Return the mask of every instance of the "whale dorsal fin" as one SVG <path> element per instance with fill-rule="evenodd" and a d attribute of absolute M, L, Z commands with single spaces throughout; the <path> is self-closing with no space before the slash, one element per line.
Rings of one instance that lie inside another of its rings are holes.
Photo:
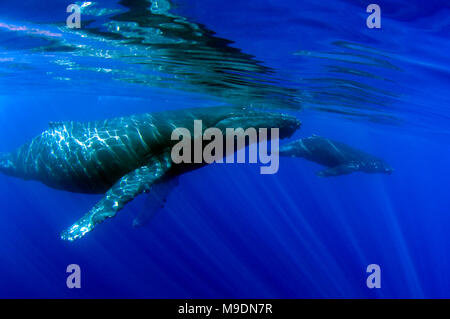
<path fill-rule="evenodd" d="M 48 124 L 49 128 L 54 129 L 56 129 L 64 126 L 64 122 L 56 122 L 50 121 Z"/>

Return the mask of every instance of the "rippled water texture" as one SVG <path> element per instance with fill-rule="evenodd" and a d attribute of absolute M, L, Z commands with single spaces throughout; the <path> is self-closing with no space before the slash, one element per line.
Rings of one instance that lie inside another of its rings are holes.
<path fill-rule="evenodd" d="M 260 6 L 253 0 L 234 9 L 231 3 L 217 9 L 234 10 L 231 16 L 242 15 L 239 19 L 251 49 L 252 42 L 261 55 L 256 57 L 243 50 L 232 41 L 220 36 L 203 24 L 195 22 L 195 13 L 209 10 L 207 2 L 185 3 L 172 3 L 165 0 L 143 1 L 129 1 L 80 2 L 82 17 L 82 29 L 68 29 L 65 24 L 66 13 L 61 11 L 61 4 L 49 3 L 46 9 L 39 9 L 37 3 L 29 2 L 21 6 L 11 5 L 13 14 L 3 10 L 0 22 L 0 73 L 2 83 L 19 86 L 27 91 L 60 90 L 97 94 L 114 92 L 129 96 L 129 90 L 142 90 L 146 87 L 159 87 L 203 93 L 224 99 L 229 103 L 245 103 L 259 106 L 298 109 L 306 107 L 322 111 L 335 112 L 351 117 L 363 117 L 378 122 L 397 124 L 406 121 L 414 121 L 416 125 L 423 125 L 423 120 L 432 121 L 447 114 L 413 99 L 416 94 L 430 94 L 435 104 L 448 102 L 443 84 L 429 89 L 429 77 L 438 75 L 448 79 L 448 65 L 440 63 L 447 60 L 448 43 L 444 30 L 448 23 L 448 6 L 443 2 L 437 2 L 423 8 L 418 4 L 404 2 L 383 6 L 383 31 L 365 28 L 365 10 L 359 1 L 337 2 L 327 5 L 304 1 L 276 4 L 269 1 Z M 201 18 L 210 22 L 210 16 L 218 16 L 217 22 L 227 26 L 227 19 L 211 5 L 211 14 Z M 258 18 L 245 24 L 245 11 Z M 272 51 L 279 55 L 264 59 Z M 239 25 L 234 25 L 234 32 L 239 34 Z M 1 88 L 5 94 L 8 86 L 2 84 Z M 406 119 L 405 112 L 416 114 Z M 194 18 L 182 16 L 183 11 Z"/>

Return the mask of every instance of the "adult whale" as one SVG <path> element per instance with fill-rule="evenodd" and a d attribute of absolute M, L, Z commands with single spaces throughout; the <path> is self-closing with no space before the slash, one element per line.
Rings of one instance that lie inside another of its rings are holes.
<path fill-rule="evenodd" d="M 74 192 L 100 194 L 106 195 L 84 216 L 62 233 L 61 238 L 72 241 L 83 236 L 107 218 L 113 217 L 132 199 L 143 192 L 148 192 L 153 186 L 159 194 L 163 188 L 161 185 L 177 176 L 207 164 L 173 164 L 171 157 L 171 149 L 178 142 L 171 139 L 174 128 L 187 128 L 190 132 L 194 132 L 194 120 L 201 120 L 204 128 L 218 128 L 224 135 L 227 128 L 271 128 L 279 128 L 279 138 L 290 137 L 299 128 L 300 123 L 295 117 L 275 112 L 258 111 L 251 109 L 232 107 L 202 108 L 151 113 L 85 123 L 77 122 L 50 123 L 48 129 L 12 153 L 0 155 L 0 172 L 28 180 L 38 180 L 51 187 Z"/>
<path fill-rule="evenodd" d="M 390 174 L 394 171 L 392 167 L 383 160 L 372 155 L 352 147 L 341 142 L 335 141 L 315 135 L 310 137 L 297 140 L 280 147 L 280 155 L 295 157 L 302 157 L 306 159 L 318 163 L 328 168 L 317 173 L 318 176 L 325 177 L 348 174 L 359 171 L 370 173 L 383 173 Z"/>

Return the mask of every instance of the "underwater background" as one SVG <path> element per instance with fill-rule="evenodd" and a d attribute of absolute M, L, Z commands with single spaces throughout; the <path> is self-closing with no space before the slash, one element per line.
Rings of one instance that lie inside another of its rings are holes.
<path fill-rule="evenodd" d="M 391 175 L 357 173 L 331 178 L 316 177 L 319 165 L 299 159 L 280 159 L 280 171 L 274 175 L 260 175 L 258 165 L 244 164 L 226 165 L 214 164 L 182 176 L 179 185 L 171 194 L 164 209 L 145 227 L 134 229 L 131 220 L 147 206 L 143 195 L 83 239 L 72 243 L 61 241 L 58 234 L 89 210 L 102 196 L 77 194 L 55 190 L 35 182 L 0 175 L 0 298 L 450 298 L 450 198 L 449 193 L 450 161 L 450 4 L 444 0 L 413 1 L 305 0 L 257 0 L 235 1 L 201 0 L 128 0 L 81 2 L 81 29 L 68 29 L 65 24 L 69 1 L 0 0 L 0 152 L 9 152 L 46 129 L 49 121 L 87 121 L 161 110 L 230 105 L 246 105 L 281 110 L 296 115 L 304 123 L 293 139 L 317 134 L 346 143 L 385 159 L 396 171 Z M 66 266 L 78 263 L 82 276 L 82 289 L 66 288 Z M 381 289 L 366 288 L 366 266 L 377 263 L 381 268 Z M 381 8 L 381 29 L 368 29 L 366 6 L 376 2 Z"/>

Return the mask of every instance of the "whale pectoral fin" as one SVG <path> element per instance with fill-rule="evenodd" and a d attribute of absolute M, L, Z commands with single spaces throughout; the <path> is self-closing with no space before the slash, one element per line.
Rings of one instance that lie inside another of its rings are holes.
<path fill-rule="evenodd" d="M 347 163 L 341 165 L 329 168 L 318 172 L 317 175 L 320 177 L 325 177 L 342 175 L 349 174 L 358 170 L 360 166 L 354 163 Z"/>
<path fill-rule="evenodd" d="M 85 215 L 61 234 L 61 239 L 71 241 L 81 238 L 87 233 L 93 230 L 96 225 L 104 221 L 105 219 L 114 217 L 124 206 L 142 192 L 150 190 L 152 185 L 162 177 L 169 169 L 171 165 L 171 161 L 170 154 L 164 154 L 164 155 L 152 157 L 150 163 L 135 170 L 124 176 L 109 189 L 103 198 Z"/>
<path fill-rule="evenodd" d="M 164 208 L 167 198 L 170 194 L 173 189 L 178 185 L 178 177 L 173 177 L 171 178 L 154 184 L 150 193 L 146 195 L 144 209 L 140 211 L 133 221 L 133 227 L 137 228 L 143 226 L 150 220 L 160 211 Z"/>

